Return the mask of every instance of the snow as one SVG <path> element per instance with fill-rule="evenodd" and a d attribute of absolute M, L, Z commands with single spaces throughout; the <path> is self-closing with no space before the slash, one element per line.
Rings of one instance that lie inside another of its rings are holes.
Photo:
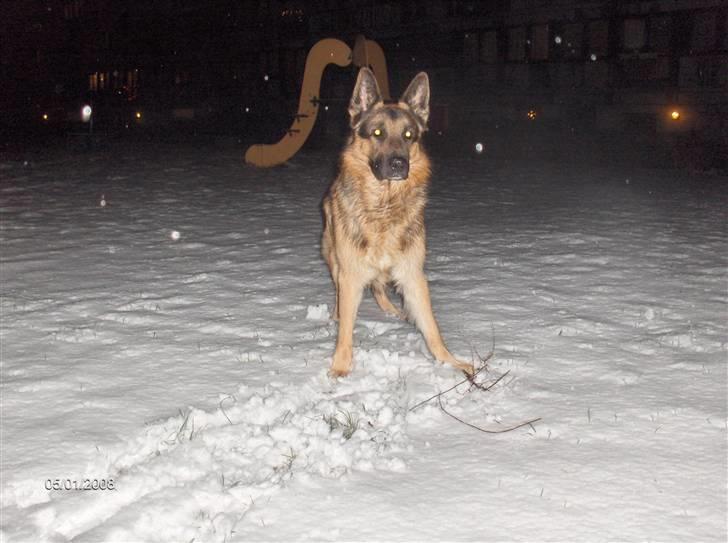
<path fill-rule="evenodd" d="M 368 295 L 362 304 L 355 332 L 355 369 L 351 376 L 335 382 L 326 376 L 336 334 L 331 281 L 319 254 L 320 200 L 332 174 L 336 154 L 307 152 L 277 170 L 256 170 L 243 165 L 241 154 L 224 147 L 124 148 L 75 156 L 52 152 L 0 162 L 2 361 L 2 541 L 577 540 L 726 541 L 726 327 L 726 179 L 614 165 L 494 163 L 485 156 L 438 158 L 428 213 L 428 272 L 435 310 L 448 346 L 462 357 L 494 353 L 482 378 L 488 384 L 509 373 L 487 393 L 461 385 L 441 398 L 448 413 L 491 431 L 540 416 L 540 422 L 503 434 L 485 434 L 453 420 L 433 401 L 412 411 L 417 403 L 456 384 L 463 376 L 432 361 L 419 334 L 408 324 L 382 314 Z M 114 490 L 46 490 L 47 480 L 73 480 L 113 480 Z"/>
<path fill-rule="evenodd" d="M 330 316 L 330 312 L 327 304 L 319 304 L 315 305 L 308 305 L 307 310 L 306 318 L 310 320 L 328 320 Z"/>

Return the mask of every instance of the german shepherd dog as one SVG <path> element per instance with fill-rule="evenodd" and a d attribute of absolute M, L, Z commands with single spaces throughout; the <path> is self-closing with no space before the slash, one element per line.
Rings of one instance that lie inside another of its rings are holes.
<path fill-rule="evenodd" d="M 350 117 L 351 135 L 341 156 L 339 173 L 323 199 L 324 226 L 322 240 L 322 254 L 329 267 L 336 291 L 336 301 L 333 318 L 338 320 L 338 337 L 330 371 L 331 376 L 345 376 L 351 371 L 354 323 L 364 288 L 371 287 L 375 300 L 383 311 L 401 318 L 406 316 L 387 298 L 386 289 L 391 282 L 403 296 L 406 314 L 422 332 L 431 353 L 436 359 L 471 374 L 474 365 L 456 359 L 445 346 L 432 310 L 428 284 L 423 271 L 426 250 L 424 216 L 430 172 L 430 163 L 420 140 L 427 127 L 430 94 L 428 75 L 422 72 L 415 76 L 398 103 L 384 103 L 373 73 L 365 67 L 360 69 L 348 109 Z"/>

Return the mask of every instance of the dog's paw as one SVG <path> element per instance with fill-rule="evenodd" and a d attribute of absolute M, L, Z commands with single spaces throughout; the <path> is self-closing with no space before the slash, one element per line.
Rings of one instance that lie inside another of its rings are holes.
<path fill-rule="evenodd" d="M 329 371 L 329 375 L 335 378 L 347 376 L 350 372 L 352 368 L 352 350 L 344 348 L 335 352 L 332 361 L 331 367 Z"/>
<path fill-rule="evenodd" d="M 331 367 L 328 372 L 328 376 L 333 379 L 337 379 L 339 378 L 348 376 L 350 372 L 350 369 L 338 369 Z"/>
<path fill-rule="evenodd" d="M 475 374 L 475 369 L 473 363 L 469 362 L 465 362 L 458 359 L 453 356 L 450 352 L 443 348 L 443 351 L 436 354 L 434 353 L 436 359 L 444 364 L 448 364 L 459 370 L 463 371 L 466 375 L 471 376 Z"/>
<path fill-rule="evenodd" d="M 475 366 L 471 363 L 463 362 L 455 359 L 447 362 L 456 368 L 460 370 L 465 374 L 470 377 L 475 374 Z"/>

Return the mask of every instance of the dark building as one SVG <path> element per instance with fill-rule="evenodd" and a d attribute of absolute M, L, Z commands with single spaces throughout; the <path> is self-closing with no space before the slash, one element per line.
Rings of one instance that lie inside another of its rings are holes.
<path fill-rule="evenodd" d="M 461 129 L 491 121 L 520 122 L 535 116 L 546 122 L 586 125 L 597 129 L 654 133 L 699 131 L 707 140 L 728 141 L 728 4 L 723 0 L 436 0 L 427 2 L 370 0 L 254 1 L 131 0 L 56 0 L 3 2 L 1 58 L 3 80 L 12 84 L 6 89 L 8 118 L 37 120 L 62 106 L 90 99 L 103 110 L 108 126 L 125 126 L 137 122 L 160 124 L 182 121 L 235 130 L 262 112 L 268 123 L 286 129 L 295 110 L 307 52 L 319 38 L 335 37 L 352 44 L 358 33 L 377 41 L 386 53 L 392 89 L 398 90 L 418 70 L 427 70 L 432 78 L 440 131 L 456 125 Z M 335 104 L 344 102 L 351 89 L 354 69 L 329 68 L 325 75 L 321 93 Z"/>

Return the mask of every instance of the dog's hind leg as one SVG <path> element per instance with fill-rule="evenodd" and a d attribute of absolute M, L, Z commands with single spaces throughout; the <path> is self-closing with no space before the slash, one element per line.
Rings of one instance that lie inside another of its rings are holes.
<path fill-rule="evenodd" d="M 406 321 L 406 315 L 398 308 L 393 304 L 387 295 L 385 288 L 386 288 L 383 284 L 377 281 L 372 284 L 372 292 L 376 302 L 385 313 L 392 315 Z"/>

